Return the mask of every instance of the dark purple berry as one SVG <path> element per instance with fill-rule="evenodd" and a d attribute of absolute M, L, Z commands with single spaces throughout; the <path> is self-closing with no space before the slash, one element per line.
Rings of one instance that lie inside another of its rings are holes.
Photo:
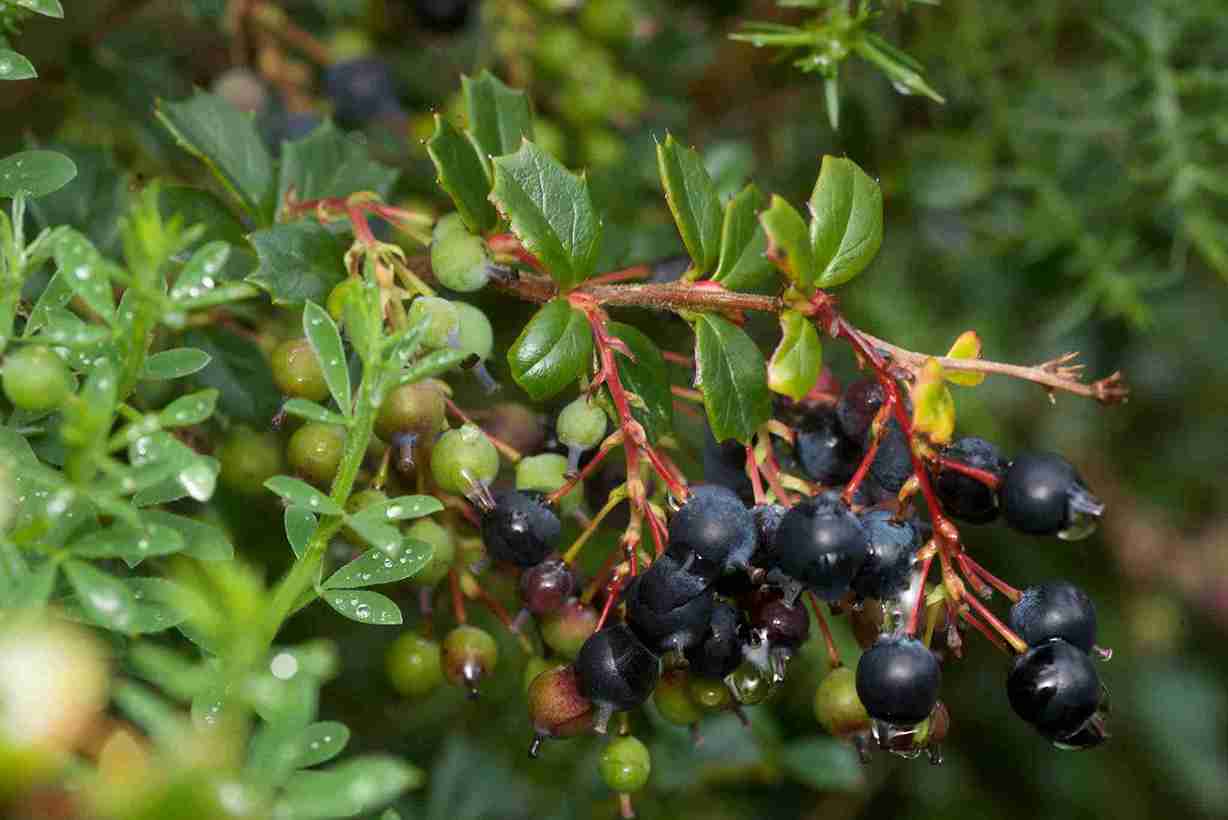
<path fill-rule="evenodd" d="M 570 567 L 559 558 L 546 560 L 525 570 L 522 574 L 520 580 L 521 600 L 529 611 L 536 615 L 548 614 L 557 611 L 571 595 L 576 585 L 576 577 Z"/>
<path fill-rule="evenodd" d="M 1010 611 L 1009 626 L 1030 646 L 1034 647 L 1058 637 L 1085 652 L 1090 652 L 1095 642 L 1097 622 L 1094 604 L 1082 590 L 1067 581 L 1055 581 L 1026 589 Z"/>
<path fill-rule="evenodd" d="M 813 480 L 823 485 L 832 486 L 845 483 L 854 475 L 863 455 L 860 439 L 850 439 L 843 432 L 833 410 L 823 409 L 810 414 L 797 431 L 795 449 L 803 470 Z"/>
<path fill-rule="evenodd" d="M 851 383 L 845 390 L 837 404 L 836 411 L 838 422 L 845 435 L 853 441 L 862 441 L 867 433 L 884 400 L 884 394 L 881 384 L 875 379 L 863 379 Z"/>
<path fill-rule="evenodd" d="M 502 490 L 494 493 L 495 506 L 481 516 L 481 534 L 488 555 L 495 560 L 508 562 L 523 567 L 531 567 L 541 563 L 554 548 L 561 534 L 561 525 L 557 516 L 544 501 L 544 496 L 535 492 Z"/>
<path fill-rule="evenodd" d="M 372 57 L 362 57 L 336 63 L 326 67 L 324 74 L 325 92 L 333 104 L 335 117 L 342 123 L 357 125 L 400 111 L 400 106 L 397 99 L 395 82 L 389 65 L 380 59 Z"/>
<path fill-rule="evenodd" d="M 729 489 L 744 501 L 749 501 L 753 496 L 753 488 L 745 469 L 746 459 L 746 447 L 734 439 L 717 443 L 706 426 L 702 462 L 704 482 Z"/>
<path fill-rule="evenodd" d="M 787 512 L 777 531 L 769 559 L 771 566 L 810 588 L 827 601 L 841 600 L 848 592 L 850 584 L 866 558 L 868 543 L 860 523 L 835 492 L 801 501 Z"/>
<path fill-rule="evenodd" d="M 1015 713 L 1052 741 L 1077 735 L 1097 712 L 1101 702 L 1102 687 L 1093 662 L 1086 653 L 1062 639 L 1056 639 L 1032 648 L 1016 660 L 1008 677 L 1006 692 Z"/>
<path fill-rule="evenodd" d="M 1073 466 L 1056 453 L 1023 453 L 1012 462 L 1003 479 L 999 492 L 1003 516 L 1010 526 L 1024 533 L 1038 535 L 1062 535 L 1068 538 L 1083 537 L 1090 533 L 1095 521 L 1103 512 L 1103 504 L 1089 491 Z"/>
<path fill-rule="evenodd" d="M 867 557 L 851 584 L 853 590 L 862 598 L 894 598 L 909 588 L 913 557 L 922 544 L 920 534 L 914 524 L 906 520 L 897 520 L 889 510 L 875 509 L 863 513 L 860 518 L 868 543 Z"/>
<path fill-rule="evenodd" d="M 882 488 L 892 493 L 898 492 L 912 475 L 913 469 L 909 441 L 899 425 L 898 420 L 893 417 L 889 421 L 882 435 L 873 461 L 870 468 L 870 474 Z"/>
<path fill-rule="evenodd" d="M 638 706 L 650 696 L 659 676 L 659 659 L 635 635 L 625 624 L 620 623 L 607 626 L 592 635 L 583 645 L 574 663 L 581 693 L 596 704 L 605 705 L 615 710 L 626 710 Z"/>
<path fill-rule="evenodd" d="M 763 631 L 768 642 L 773 646 L 794 649 L 801 646 L 808 638 L 810 621 L 809 616 L 800 602 L 793 604 L 787 603 L 781 598 L 765 600 L 755 611 L 752 618 L 752 626 Z"/>
<path fill-rule="evenodd" d="M 734 492 L 724 487 L 712 485 L 695 487 L 688 501 L 671 517 L 669 524 L 669 554 L 695 574 L 714 580 L 728 567 L 746 567 L 756 547 L 756 531 L 751 513 Z"/>
<path fill-rule="evenodd" d="M 941 469 L 935 475 L 934 488 L 946 512 L 956 518 L 975 524 L 988 523 L 997 517 L 999 509 L 997 490 L 969 476 L 950 469 Z M 943 457 L 992 474 L 1001 479 L 1006 471 L 1007 463 L 996 446 L 986 440 L 975 437 L 964 437 L 957 440 L 943 451 Z"/>
<path fill-rule="evenodd" d="M 857 667 L 856 682 L 857 694 L 871 717 L 895 725 L 912 725 L 928 718 L 937 701 L 941 680 L 940 666 L 934 654 L 919 641 L 910 637 L 888 637 L 881 639 L 862 655 Z"/>
<path fill-rule="evenodd" d="M 693 675 L 721 680 L 736 669 L 742 661 L 742 613 L 729 603 L 721 602 L 716 604 L 711 614 L 709 625 L 701 643 L 688 650 L 685 655 Z"/>

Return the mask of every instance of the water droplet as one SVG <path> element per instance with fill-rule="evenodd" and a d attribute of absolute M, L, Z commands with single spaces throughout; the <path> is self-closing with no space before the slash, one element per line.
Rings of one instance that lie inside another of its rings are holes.
<path fill-rule="evenodd" d="M 356 617 L 362 620 L 368 620 L 371 616 L 371 609 L 366 603 L 356 606 L 354 613 Z"/>
<path fill-rule="evenodd" d="M 403 514 L 403 508 L 399 505 L 391 505 L 386 512 L 386 517 L 390 519 L 396 519 Z"/>

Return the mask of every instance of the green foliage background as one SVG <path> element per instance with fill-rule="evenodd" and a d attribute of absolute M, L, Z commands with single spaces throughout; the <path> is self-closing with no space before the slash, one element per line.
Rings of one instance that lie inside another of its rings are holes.
<path fill-rule="evenodd" d="M 1054 752 L 1010 715 L 1004 696 L 1005 659 L 974 637 L 965 660 L 945 666 L 944 694 L 955 723 L 942 768 L 880 757 L 862 771 L 819 735 L 809 705 L 823 660 L 808 650 L 779 705 L 757 709 L 753 736 L 727 717 L 708 720 L 703 745 L 693 751 L 684 733 L 656 727 L 653 782 L 636 804 L 644 817 L 1083 817 L 1224 816 L 1228 811 L 1228 652 L 1228 505 L 1224 488 L 1228 357 L 1228 16 L 1220 0 L 1038 0 L 1029 3 L 947 0 L 936 6 L 892 2 L 875 29 L 918 59 L 946 104 L 899 94 L 872 66 L 851 60 L 841 70 L 841 128 L 828 125 L 822 82 L 774 54 L 725 37 L 747 19 L 806 19 L 767 2 L 611 0 L 574 12 L 568 3 L 489 0 L 465 34 L 445 37 L 424 32 L 392 1 L 298 0 L 281 4 L 297 23 L 327 41 L 340 30 L 363 29 L 397 72 L 410 138 L 373 124 L 367 135 L 374 155 L 403 172 L 391 199 L 444 208 L 421 138 L 430 134 L 431 112 L 457 109 L 461 74 L 487 68 L 529 91 L 539 115 L 539 139 L 567 161 L 588 168 L 599 205 L 610 216 L 601 270 L 681 251 L 658 186 L 653 140 L 670 132 L 700 149 L 725 196 L 752 176 L 761 187 L 803 202 L 824 153 L 849 156 L 881 181 L 888 222 L 882 252 L 863 277 L 840 294 L 859 325 L 914 350 L 942 351 L 963 329 L 976 328 L 991 359 L 1034 363 L 1077 349 L 1093 375 L 1123 369 L 1133 390 L 1129 404 L 1109 409 L 996 378 L 959 396 L 960 429 L 1000 441 L 1009 452 L 1032 444 L 1064 451 L 1111 504 L 1102 533 L 1079 544 L 1022 540 L 1001 528 L 969 529 L 968 539 L 984 562 L 1017 585 L 1063 575 L 1087 587 L 1099 605 L 1102 641 L 1117 651 L 1102 672 L 1113 694 L 1113 741 L 1099 752 Z M 119 242 L 114 226 L 133 186 L 152 176 L 204 179 L 153 118 L 154 98 L 180 99 L 231 64 L 219 0 L 107 1 L 70 7 L 64 22 L 30 21 L 18 42 L 42 78 L 0 87 L 0 156 L 33 143 L 68 152 L 82 170 L 77 180 L 33 209 L 36 224 L 74 224 L 110 254 Z M 402 802 L 406 818 L 610 817 L 616 807 L 596 775 L 596 742 L 550 744 L 541 761 L 529 762 L 517 649 L 503 640 L 504 665 L 488 695 L 474 705 L 450 688 L 419 704 L 397 699 L 383 677 L 382 655 L 392 633 L 351 623 L 318 606 L 293 621 L 287 639 L 331 636 L 342 650 L 341 675 L 324 690 L 321 714 L 351 726 L 354 749 L 398 753 L 430 770 L 427 788 Z M 247 557 L 277 569 L 289 559 L 276 515 L 256 515 L 223 496 L 217 507 Z M 528 317 L 486 293 L 476 300 L 496 321 L 497 347 L 504 350 Z M 845 377 L 852 363 L 833 352 L 828 357 Z M 781 755 L 779 739 L 803 740 Z"/>

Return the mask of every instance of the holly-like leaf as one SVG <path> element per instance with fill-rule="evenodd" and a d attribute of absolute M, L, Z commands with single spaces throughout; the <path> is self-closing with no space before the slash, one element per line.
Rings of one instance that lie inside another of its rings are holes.
<path fill-rule="evenodd" d="M 665 142 L 657 145 L 658 166 L 667 201 L 685 245 L 696 269 L 702 273 L 708 273 L 714 269 L 720 250 L 722 219 L 721 205 L 714 185 L 697 151 L 678 144 L 671 135 L 667 135 Z"/>
<path fill-rule="evenodd" d="M 37 78 L 37 73 L 34 67 L 27 58 L 17 52 L 0 47 L 0 81 L 13 81 Z"/>
<path fill-rule="evenodd" d="M 522 91 L 508 87 L 486 70 L 476 78 L 462 77 L 462 86 L 468 118 L 468 127 L 478 147 L 481 161 L 487 165 L 492 158 L 515 152 L 524 140 L 533 138 L 531 108 L 527 95 Z"/>
<path fill-rule="evenodd" d="M 369 550 L 339 569 L 323 583 L 323 589 L 351 589 L 396 582 L 410 578 L 417 574 L 433 557 L 434 551 L 430 544 L 416 539 L 404 539 L 400 546 L 400 553 L 397 557 L 390 556 L 377 549 Z"/>
<path fill-rule="evenodd" d="M 322 303 L 333 288 L 346 277 L 344 259 L 346 248 L 345 242 L 312 219 L 285 224 L 281 224 L 253 233 L 250 238 L 259 258 L 259 267 L 247 280 L 268 292 L 275 303 L 283 304 L 300 304 L 309 300 Z"/>
<path fill-rule="evenodd" d="M 508 351 L 508 361 L 514 380 L 535 400 L 542 400 L 554 395 L 576 380 L 588 366 L 593 347 L 592 333 L 584 314 L 574 308 L 564 299 L 556 299 L 543 306 L 530 320 Z"/>
<path fill-rule="evenodd" d="M 814 280 L 814 262 L 811 241 L 807 226 L 799 212 L 783 198 L 773 194 L 770 207 L 759 215 L 767 240 L 766 254 L 769 260 L 779 268 L 792 283 L 807 288 Z"/>
<path fill-rule="evenodd" d="M 308 301 L 303 310 L 303 328 L 319 363 L 331 395 L 343 414 L 348 418 L 351 412 L 351 382 L 344 349 L 339 330 L 330 315 L 316 303 Z"/>
<path fill-rule="evenodd" d="M 158 101 L 157 117 L 184 149 L 202 161 L 257 224 L 263 226 L 271 224 L 277 192 L 274 163 L 250 116 L 241 112 L 220 97 L 201 92 L 189 99 L 177 102 Z"/>
<path fill-rule="evenodd" d="M 494 159 L 494 183 L 491 198 L 525 248 L 534 254 L 562 290 L 569 290 L 593 273 L 600 247 L 601 223 L 595 211 L 587 181 L 581 176 L 574 175 L 534 144 L 525 140 L 517 152 Z"/>
<path fill-rule="evenodd" d="M 913 413 L 913 427 L 916 432 L 927 435 L 932 442 L 939 444 L 944 444 L 950 441 L 954 432 L 956 417 L 954 401 L 949 389 L 946 384 L 944 370 L 936 359 L 930 357 L 922 368 L 912 389 Z"/>
<path fill-rule="evenodd" d="M 768 364 L 768 385 L 772 391 L 799 400 L 809 393 L 818 380 L 822 364 L 822 346 L 817 330 L 809 318 L 794 310 L 785 310 L 780 316 L 782 337 Z"/>
<path fill-rule="evenodd" d="M 814 285 L 821 288 L 835 287 L 854 278 L 872 261 L 881 244 L 883 232 L 883 205 L 881 191 L 877 183 L 851 160 L 824 155 L 819 178 L 809 201 L 812 218 L 810 229 L 815 271 Z"/>
<path fill-rule="evenodd" d="M 696 354 L 700 386 L 712 434 L 718 442 L 733 439 L 746 442 L 757 428 L 771 416 L 771 400 L 766 378 L 766 364 L 759 348 L 745 332 L 724 318 L 709 314 L 702 314 L 695 320 Z"/>
<path fill-rule="evenodd" d="M 400 625 L 403 621 L 402 614 L 396 603 L 381 594 L 367 590 L 327 590 L 322 597 L 334 610 L 345 617 L 358 622 L 385 626 Z"/>
<path fill-rule="evenodd" d="M 343 510 L 337 502 L 305 482 L 289 476 L 279 475 L 269 479 L 264 483 L 265 487 L 294 506 L 304 508 L 312 512 L 329 515 L 342 515 Z"/>
<path fill-rule="evenodd" d="M 193 376 L 193 381 L 218 391 L 218 403 L 222 412 L 237 419 L 261 427 L 265 426 L 277 411 L 281 402 L 280 393 L 273 381 L 270 368 L 262 351 L 253 341 L 223 328 L 211 327 L 186 332 L 184 342 L 206 352 L 211 358 L 209 365 Z"/>
<path fill-rule="evenodd" d="M 148 380 L 172 380 L 196 373 L 205 368 L 210 362 L 210 355 L 201 349 L 187 347 L 167 350 L 156 353 L 147 358 L 142 369 L 141 378 Z"/>
<path fill-rule="evenodd" d="M 655 441 L 671 432 L 673 419 L 673 401 L 668 371 L 664 358 L 656 344 L 636 327 L 611 321 L 608 325 L 608 333 L 624 342 L 633 355 L 634 359 L 615 353 L 620 379 L 624 387 L 638 398 L 632 400 L 632 414 L 643 426 L 650 440 Z"/>
<path fill-rule="evenodd" d="M 953 344 L 947 354 L 947 358 L 968 359 L 980 359 L 982 354 L 982 343 L 978 334 L 974 330 L 969 330 L 960 335 Z M 986 377 L 986 373 L 966 371 L 958 371 L 946 369 L 944 373 L 945 380 L 955 385 L 974 387 L 982 383 Z"/>
<path fill-rule="evenodd" d="M 482 234 L 492 229 L 497 222 L 498 216 L 489 198 L 491 186 L 488 164 L 484 164 L 477 148 L 469 138 L 441 115 L 435 114 L 435 132 L 427 143 L 427 151 L 436 168 L 439 184 L 451 198 L 466 227 L 474 234 Z"/>
<path fill-rule="evenodd" d="M 371 191 L 387 197 L 400 172 L 373 159 L 365 142 L 338 131 L 331 123 L 325 123 L 304 138 L 286 143 L 283 148 L 279 184 L 279 201 L 284 202 L 291 189 L 299 201 L 333 197 L 343 198 L 360 191 Z"/>
<path fill-rule="evenodd" d="M 22 192 L 29 197 L 40 197 L 55 192 L 70 182 L 77 174 L 76 164 L 68 157 L 55 151 L 33 150 L 11 155 L 0 160 L 0 198 L 11 198 Z"/>
<path fill-rule="evenodd" d="M 749 184 L 726 205 L 722 227 L 719 263 L 712 279 L 730 290 L 749 291 L 769 290 L 775 281 L 773 264 L 767 255 L 768 242 L 763 227 L 759 221 L 759 213 L 766 206 L 765 197 L 755 185 Z"/>

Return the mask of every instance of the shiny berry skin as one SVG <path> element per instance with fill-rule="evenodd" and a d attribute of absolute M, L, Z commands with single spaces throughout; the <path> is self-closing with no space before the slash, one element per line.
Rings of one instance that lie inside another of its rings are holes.
<path fill-rule="evenodd" d="M 1051 453 L 1033 452 L 1018 456 L 1007 470 L 999 490 L 999 494 L 1003 517 L 1010 526 L 1024 533 L 1036 535 L 1055 535 L 1075 525 L 1081 517 L 1097 518 L 1103 511 L 1103 506 L 1089 491 L 1073 466 L 1060 456 Z"/>
<path fill-rule="evenodd" d="M 469 233 L 459 213 L 450 213 L 440 218 L 433 229 L 430 249 L 431 271 L 443 286 L 458 292 L 471 292 L 479 290 L 488 282 L 490 274 L 489 262 L 485 244 L 481 237 Z"/>
<path fill-rule="evenodd" d="M 659 659 L 634 634 L 625 624 L 612 624 L 593 634 L 581 649 L 574 664 L 580 684 L 580 692 L 595 703 L 606 705 L 616 710 L 627 710 L 642 704 L 651 694 L 659 676 Z"/>
<path fill-rule="evenodd" d="M 475 356 L 482 361 L 490 358 L 493 347 L 493 329 L 487 315 L 478 308 L 461 301 L 456 301 L 451 303 L 456 311 L 458 319 L 458 327 L 454 347 L 457 349 Z"/>
<path fill-rule="evenodd" d="M 892 493 L 898 492 L 912 475 L 913 468 L 909 443 L 897 420 L 893 417 L 889 421 L 881 437 L 878 449 L 870 468 L 870 474 L 882 488 Z"/>
<path fill-rule="evenodd" d="M 591 702 L 580 693 L 575 668 L 569 665 L 548 668 L 534 677 L 528 687 L 527 698 L 531 720 L 536 734 L 540 737 L 570 737 L 591 731 L 593 722 L 593 707 Z"/>
<path fill-rule="evenodd" d="M 860 439 L 850 439 L 845 435 L 838 422 L 834 410 L 821 409 L 810 414 L 797 431 L 795 449 L 799 461 L 805 473 L 813 480 L 823 485 L 831 486 L 845 483 L 854 475 L 863 455 Z"/>
<path fill-rule="evenodd" d="M 561 444 L 581 450 L 588 450 L 598 445 L 604 439 L 608 424 L 608 420 L 604 410 L 582 397 L 569 403 L 559 412 L 556 424 L 556 434 Z"/>
<path fill-rule="evenodd" d="M 997 517 L 999 512 L 998 495 L 995 489 L 971 477 L 950 469 L 939 469 L 934 478 L 934 489 L 947 513 L 960 520 L 976 524 L 989 523 Z M 975 437 L 965 437 L 956 440 L 942 452 L 944 457 L 996 476 L 1001 480 L 1007 468 L 1007 463 L 996 446 L 986 440 Z"/>
<path fill-rule="evenodd" d="M 911 582 L 910 573 L 916 551 L 922 546 L 920 534 L 916 527 L 907 520 L 897 521 L 890 511 L 878 509 L 864 512 L 860 518 L 869 545 L 866 559 L 851 584 L 854 593 L 863 598 L 892 598 L 907 590 Z"/>
<path fill-rule="evenodd" d="M 273 379 L 279 390 L 288 397 L 305 399 L 318 402 L 326 399 L 330 394 L 318 357 L 306 338 L 298 338 L 284 341 L 273 350 L 270 360 L 270 365 Z"/>
<path fill-rule="evenodd" d="M 507 562 L 522 567 L 531 567 L 540 563 L 552 552 L 560 537 L 561 523 L 540 493 L 502 490 L 494 493 L 495 507 L 481 514 L 481 527 L 482 539 L 488 554 L 494 560 Z"/>
<path fill-rule="evenodd" d="M 375 432 L 383 441 L 391 443 L 398 435 L 432 436 L 443 427 L 446 408 L 445 394 L 438 383 L 429 380 L 399 386 L 389 391 L 379 409 L 375 422 Z"/>
<path fill-rule="evenodd" d="M 525 570 L 520 576 L 520 595 L 525 607 L 536 616 L 557 612 L 570 597 L 575 589 L 577 581 L 575 574 L 566 563 L 559 559 L 547 559 L 536 565 Z"/>
<path fill-rule="evenodd" d="M 431 546 L 433 551 L 430 561 L 410 579 L 411 583 L 421 587 L 431 587 L 443 579 L 451 568 L 455 557 L 455 541 L 450 531 L 429 518 L 419 518 L 404 530 L 407 537 L 423 541 Z"/>
<path fill-rule="evenodd" d="M 442 656 L 439 644 L 412 633 L 405 633 L 390 645 L 385 657 L 386 671 L 392 686 L 405 697 L 418 698 L 430 693 L 443 683 Z"/>
<path fill-rule="evenodd" d="M 471 492 L 475 485 L 492 481 L 498 472 L 499 458 L 497 450 L 484 433 L 476 425 L 466 424 L 461 427 L 445 432 L 435 444 L 430 457 L 432 476 L 437 486 L 445 492 L 461 495 Z"/>
<path fill-rule="evenodd" d="M 756 530 L 757 544 L 756 553 L 761 557 L 767 555 L 770 551 L 777 531 L 787 511 L 785 507 L 779 504 L 760 504 L 754 506 L 751 511 Z"/>
<path fill-rule="evenodd" d="M 1055 581 L 1025 589 L 1020 600 L 1013 605 L 1010 612 L 1009 625 L 1028 645 L 1034 647 L 1058 637 L 1085 652 L 1090 652 L 1096 640 L 1097 619 L 1094 604 L 1082 590 L 1067 581 Z"/>
<path fill-rule="evenodd" d="M 654 560 L 650 567 L 634 579 L 632 583 L 642 588 L 638 596 L 640 601 L 657 613 L 664 613 L 684 605 L 709 589 L 711 583 L 702 576 L 690 572 L 685 563 L 681 563 L 667 553 Z M 627 589 L 630 596 L 630 584 Z"/>
<path fill-rule="evenodd" d="M 841 599 L 848 593 L 851 582 L 866 559 L 868 544 L 865 533 L 859 521 L 835 493 L 827 493 L 798 503 L 787 512 L 776 533 L 769 559 L 771 565 L 810 588 L 817 594 L 829 601 Z"/>
<path fill-rule="evenodd" d="M 661 716 L 671 723 L 680 726 L 687 726 L 697 723 L 702 717 L 703 713 L 697 704 L 692 700 L 690 692 L 690 676 L 686 668 L 674 668 L 664 671 L 653 693 L 653 702 Z"/>
<path fill-rule="evenodd" d="M 298 429 L 291 437 L 287 447 L 287 461 L 292 470 L 305 480 L 318 486 L 326 486 L 332 482 L 342 458 L 346 435 L 343 427 L 315 422 L 308 422 Z"/>
<path fill-rule="evenodd" d="M 856 678 L 857 695 L 871 717 L 895 725 L 913 725 L 928 718 L 937 701 L 941 680 L 940 666 L 934 654 L 919 641 L 910 637 L 887 637 L 880 640 L 862 655 L 857 667 Z"/>
<path fill-rule="evenodd" d="M 865 437 L 884 400 L 882 385 L 875 379 L 863 379 L 851 383 L 845 390 L 836 407 L 837 418 L 840 426 L 846 436 L 855 441 L 860 441 Z"/>
<path fill-rule="evenodd" d="M 638 791 L 646 785 L 651 771 L 651 758 L 647 747 L 638 739 L 633 736 L 621 736 L 610 741 L 602 751 L 599 761 L 599 770 L 603 780 L 610 789 L 620 793 L 630 793 Z"/>
<path fill-rule="evenodd" d="M 747 661 L 743 663 L 728 676 L 727 680 L 738 703 L 742 705 L 756 705 L 764 702 L 773 693 L 773 685 L 769 674 L 752 661 Z"/>
<path fill-rule="evenodd" d="M 716 442 L 709 429 L 705 427 L 704 449 L 702 455 L 703 479 L 707 484 L 725 487 L 737 494 L 739 498 L 748 501 L 752 498 L 753 490 L 750 480 L 745 471 L 746 457 L 745 446 L 735 440 Z"/>
<path fill-rule="evenodd" d="M 690 572 L 714 579 L 728 567 L 746 567 L 756 547 L 756 532 L 752 515 L 735 493 L 727 488 L 713 485 L 695 487 L 688 501 L 671 517 L 669 524 L 669 555 L 684 563 L 693 556 Z"/>
<path fill-rule="evenodd" d="M 353 299 L 360 298 L 364 285 L 363 280 L 353 277 L 347 277 L 330 291 L 325 303 L 326 308 L 330 316 L 339 323 L 344 321 L 346 306 Z"/>
<path fill-rule="evenodd" d="M 1007 679 L 1008 700 L 1016 714 L 1050 739 L 1060 740 L 1080 732 L 1097 711 L 1101 700 L 1101 684 L 1093 662 L 1087 653 L 1061 639 L 1056 639 L 1034 647 L 1016 659 Z"/>
<path fill-rule="evenodd" d="M 498 660 L 498 647 L 493 637 L 483 629 L 467 625 L 460 625 L 451 630 L 444 639 L 442 647 L 442 658 L 445 675 L 452 684 L 466 688 L 476 698 L 479 681 L 494 671 Z"/>
<path fill-rule="evenodd" d="M 733 703 L 733 696 L 728 687 L 719 679 L 690 675 L 688 689 L 691 700 L 702 710 L 706 712 L 719 712 L 729 708 Z"/>
<path fill-rule="evenodd" d="M 396 86 L 390 67 L 380 59 L 372 57 L 362 57 L 328 65 L 324 71 L 324 90 L 333 105 L 336 120 L 349 125 L 360 125 L 370 120 L 398 112 L 400 108 L 396 95 Z"/>
<path fill-rule="evenodd" d="M 423 345 L 430 348 L 448 348 L 457 340 L 460 328 L 460 318 L 455 304 L 443 298 L 430 296 L 419 296 L 411 303 L 408 315 L 408 320 L 411 326 L 420 326 L 422 330 L 421 340 Z"/>
<path fill-rule="evenodd" d="M 719 680 L 734 671 L 742 662 L 742 616 L 739 610 L 726 602 L 717 602 L 714 607 L 709 620 L 708 630 L 700 643 L 686 651 L 685 656 L 694 675 Z"/>
<path fill-rule="evenodd" d="M 752 626 L 758 629 L 764 630 L 765 637 L 772 646 L 793 649 L 800 647 L 809 636 L 810 617 L 800 602 L 792 605 L 779 598 L 763 601 L 756 609 L 752 617 Z"/>
<path fill-rule="evenodd" d="M 555 652 L 566 658 L 575 658 L 586 640 L 594 633 L 599 616 L 595 608 L 574 598 L 562 605 L 557 611 L 543 617 L 540 624 L 543 641 Z"/>
<path fill-rule="evenodd" d="M 555 453 L 543 453 L 538 455 L 522 458 L 516 465 L 516 490 L 535 491 L 542 493 L 551 493 L 562 487 L 566 481 L 568 465 L 567 458 Z M 582 487 L 575 487 L 560 499 L 558 503 L 559 515 L 565 516 L 578 510 L 583 498 Z"/>
<path fill-rule="evenodd" d="M 630 584 L 625 597 L 628 624 L 643 643 L 655 652 L 662 653 L 672 651 L 683 652 L 699 644 L 704 638 L 713 611 L 714 597 L 711 592 L 703 592 L 670 608 L 657 609 L 653 604 L 652 587 L 646 580 L 649 573 L 645 573 Z M 652 566 L 663 566 L 662 559 L 658 559 Z"/>
<path fill-rule="evenodd" d="M 844 737 L 868 730 L 870 726 L 870 717 L 858 696 L 856 688 L 856 672 L 845 665 L 833 669 L 823 678 L 816 692 L 814 703 L 814 713 L 821 726 L 830 734 L 836 737 Z"/>
<path fill-rule="evenodd" d="M 271 433 L 259 433 L 242 427 L 233 430 L 226 438 L 216 455 L 220 462 L 220 478 L 223 484 L 237 492 L 252 495 L 264 492 L 264 482 L 283 470 L 283 446 L 279 437 Z"/>
<path fill-rule="evenodd" d="M 36 346 L 26 346 L 14 350 L 6 356 L 3 366 L 2 383 L 5 394 L 14 407 L 30 412 L 44 412 L 57 409 L 73 390 L 73 379 L 68 367 L 62 359 L 48 348 Z"/>

